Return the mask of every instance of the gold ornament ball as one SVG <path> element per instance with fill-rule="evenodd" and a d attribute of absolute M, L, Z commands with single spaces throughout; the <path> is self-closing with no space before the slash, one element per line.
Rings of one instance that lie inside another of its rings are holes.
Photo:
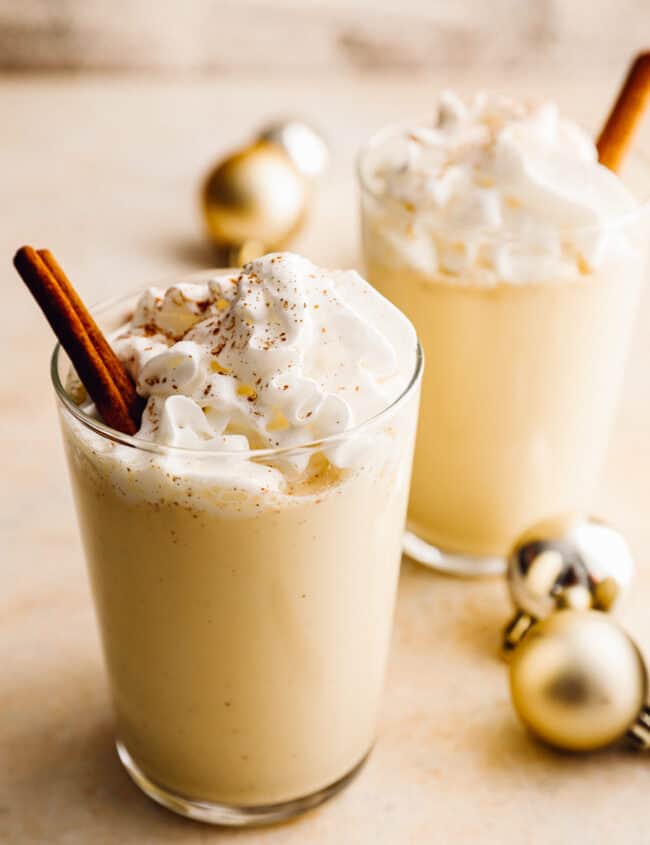
<path fill-rule="evenodd" d="M 306 181 L 281 146 L 270 141 L 260 140 L 235 153 L 219 164 L 208 176 L 204 185 L 202 198 L 205 219 L 209 233 L 216 244 L 222 247 L 238 247 L 250 242 L 258 243 L 260 252 L 282 248 L 300 228 L 306 212 L 308 193 Z"/>
<path fill-rule="evenodd" d="M 538 619 L 544 619 L 563 602 L 567 606 L 578 608 L 574 601 L 595 609 L 611 610 L 632 580 L 634 564 L 631 552 L 623 536 L 612 527 L 594 518 L 582 519 L 558 518 L 540 523 L 528 530 L 516 543 L 509 555 L 507 573 L 509 591 L 516 607 Z"/>
<path fill-rule="evenodd" d="M 327 144 L 319 132 L 312 126 L 301 120 L 291 119 L 277 120 L 267 125 L 261 130 L 259 138 L 279 145 L 285 150 L 296 167 L 307 179 L 314 179 L 322 175 L 328 166 L 329 154 Z"/>
<path fill-rule="evenodd" d="M 642 657 L 633 642 L 611 618 L 601 611 L 565 609 L 555 612 L 545 620 L 534 625 L 514 651 L 510 669 L 510 686 L 513 705 L 522 722 L 539 738 L 557 748 L 574 751 L 590 751 L 602 748 L 622 738 L 636 721 L 646 700 L 647 676 Z"/>

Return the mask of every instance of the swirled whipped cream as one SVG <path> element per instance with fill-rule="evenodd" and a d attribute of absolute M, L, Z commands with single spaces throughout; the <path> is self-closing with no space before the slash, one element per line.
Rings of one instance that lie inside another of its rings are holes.
<path fill-rule="evenodd" d="M 164 445 L 238 453 L 243 450 L 298 446 L 345 431 L 374 416 L 399 396 L 408 384 L 414 367 L 416 340 L 408 320 L 354 271 L 321 270 L 306 259 L 290 253 L 269 254 L 245 266 L 241 272 L 225 272 L 198 282 L 180 282 L 166 289 L 150 288 L 141 296 L 128 323 L 115 332 L 111 343 L 136 383 L 138 393 L 147 399 L 138 436 Z M 327 451 L 328 459 L 339 466 L 346 466 L 345 444 L 338 444 Z M 296 457 L 292 465 L 295 470 L 304 469 L 305 462 Z"/>
<path fill-rule="evenodd" d="M 592 272 L 606 261 L 630 252 L 630 244 L 623 220 L 637 209 L 637 202 L 614 173 L 598 163 L 595 145 L 586 133 L 575 124 L 561 118 L 554 102 L 527 103 L 481 93 L 466 102 L 450 91 L 440 96 L 433 122 L 404 130 L 400 137 L 374 151 L 375 160 L 366 166 L 365 176 L 374 194 L 386 200 L 373 211 L 389 259 L 404 261 L 426 274 L 438 274 L 449 281 L 492 284 L 499 282 L 559 282 Z M 373 239 L 370 249 L 382 248 Z"/>

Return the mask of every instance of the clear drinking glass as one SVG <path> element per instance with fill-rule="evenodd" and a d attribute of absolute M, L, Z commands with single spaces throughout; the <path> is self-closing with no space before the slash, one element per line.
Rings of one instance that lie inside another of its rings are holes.
<path fill-rule="evenodd" d="M 114 706 L 119 757 L 134 781 L 154 800 L 186 816 L 214 823 L 242 825 L 285 819 L 320 803 L 341 789 L 361 767 L 373 743 L 390 634 L 414 444 L 422 363 L 419 347 L 403 351 L 413 357 L 412 379 L 402 394 L 378 415 L 348 432 L 296 449 L 214 452 L 161 446 L 116 432 L 85 413 L 77 395 L 65 387 L 68 361 L 57 345 L 51 362 L 70 474 L 95 602 Z M 246 478 L 264 478 L 275 466 L 292 479 L 283 492 L 246 493 Z M 111 330 L 125 320 L 135 297 L 95 310 L 100 325 Z M 328 460 L 338 449 L 346 451 L 345 471 Z"/>
<path fill-rule="evenodd" d="M 442 570 L 467 575 L 491 574 L 504 570 L 504 556 L 519 534 L 538 521 L 561 515 L 582 515 L 588 510 L 615 414 L 630 334 L 648 261 L 650 164 L 644 156 L 632 155 L 623 179 L 642 201 L 639 211 L 614 222 L 606 234 L 624 240 L 628 249 L 592 271 L 577 271 L 574 278 L 539 283 L 480 285 L 430 274 L 425 267 L 432 236 L 424 237 L 417 212 L 381 195 L 373 179 L 378 163 L 405 161 L 407 138 L 402 125 L 381 130 L 363 149 L 359 159 L 362 235 L 367 279 L 414 322 L 426 357 L 405 547 L 408 556 Z M 572 238 L 592 238 L 603 231 L 566 227 Z M 513 260 L 522 252 L 523 244 L 510 237 L 507 247 Z"/>

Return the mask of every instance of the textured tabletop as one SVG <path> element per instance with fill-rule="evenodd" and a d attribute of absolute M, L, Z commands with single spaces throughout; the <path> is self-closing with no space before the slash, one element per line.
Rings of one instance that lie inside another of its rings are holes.
<path fill-rule="evenodd" d="M 411 563 L 403 564 L 392 649 L 377 746 L 366 769 L 347 791 L 322 808 L 287 826 L 244 832 L 211 829 L 171 815 L 142 796 L 121 769 L 112 747 L 110 711 L 90 598 L 63 461 L 48 374 L 51 334 L 11 267 L 12 254 L 23 241 L 53 248 L 86 299 L 92 302 L 177 273 L 214 263 L 202 237 L 196 199 L 197 184 L 208 165 L 267 118 L 290 113 L 312 118 L 328 132 L 333 152 L 332 168 L 298 248 L 320 264 L 356 265 L 356 197 L 351 161 L 362 139 L 385 122 L 427 112 L 434 90 L 452 81 L 440 73 L 436 78 L 315 79 L 273 78 L 150 80 L 143 78 L 7 78 L 0 82 L 0 146 L 1 202 L 0 414 L 3 436 L 0 512 L 0 844 L 7 845 L 159 845 L 207 842 L 282 845 L 448 843 L 648 843 L 650 839 L 650 759 L 620 749 L 582 758 L 552 753 L 531 741 L 516 721 L 509 703 L 505 666 L 496 658 L 500 629 L 510 611 L 501 579 L 469 582 L 439 577 Z M 620 610 L 620 618 L 650 656 L 650 515 L 650 378 L 649 304 L 640 314 L 616 432 L 595 509 L 626 531 L 639 563 L 635 584 Z M 617 79 L 602 84 L 559 78 L 492 78 L 488 75 L 452 80 L 466 91 L 480 85 L 511 92 L 551 95 L 589 126 L 597 126 Z"/>

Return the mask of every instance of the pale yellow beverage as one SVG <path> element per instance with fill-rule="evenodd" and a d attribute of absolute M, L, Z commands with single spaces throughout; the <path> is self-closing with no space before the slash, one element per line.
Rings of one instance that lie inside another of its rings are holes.
<path fill-rule="evenodd" d="M 362 234 L 367 279 L 412 319 L 424 348 L 426 362 L 409 513 L 408 553 L 424 562 L 467 574 L 498 571 L 513 541 L 532 524 L 558 514 L 584 513 L 588 509 L 614 418 L 628 342 L 646 266 L 647 215 L 615 177 L 595 162 L 592 144 L 572 125 L 561 121 L 552 105 L 533 106 L 485 96 L 467 104 L 448 94 L 442 96 L 437 121 L 416 130 L 400 127 L 379 134 L 361 156 Z"/>
<path fill-rule="evenodd" d="M 185 797 L 239 806 L 256 806 L 289 801 L 325 789 L 359 765 L 373 745 L 388 646 L 408 491 L 408 455 L 414 430 L 414 402 L 376 436 L 385 453 L 365 469 L 338 476 L 330 471 L 287 496 L 238 496 L 235 490 L 206 490 L 186 481 L 180 468 L 173 487 L 162 472 L 158 485 L 151 477 L 157 470 L 124 467 L 103 451 L 93 451 L 92 443 L 66 415 L 64 430 L 75 498 L 96 602 L 115 707 L 118 739 L 149 780 Z M 128 476 L 149 476 L 142 486 Z"/>
<path fill-rule="evenodd" d="M 420 360 L 414 333 L 406 320 L 355 276 L 351 283 L 392 345 L 400 346 L 393 365 L 378 360 L 381 347 L 369 336 L 364 371 L 354 375 L 352 394 L 374 389 L 369 380 L 374 367 L 396 390 L 375 415 L 312 445 L 244 450 L 238 437 L 252 439 L 254 422 L 243 418 L 249 407 L 255 420 L 267 415 L 257 435 L 295 437 L 299 420 L 335 424 L 346 406 L 335 402 L 321 413 L 322 397 L 307 396 L 310 379 L 289 382 L 298 366 L 317 375 L 319 363 L 301 352 L 302 335 L 293 345 L 301 353 L 289 358 L 275 357 L 264 378 L 275 379 L 283 365 L 280 397 L 291 396 L 284 384 L 295 384 L 296 399 L 268 399 L 262 379 L 267 355 L 293 342 L 289 322 L 283 328 L 265 306 L 277 294 L 281 315 L 292 312 L 271 269 L 259 285 L 265 310 L 255 317 L 256 273 L 248 291 L 229 292 L 230 279 L 203 282 L 149 295 L 149 303 L 140 303 L 126 330 L 113 341 L 118 353 L 160 391 L 163 379 L 185 392 L 180 403 L 150 396 L 141 431 L 152 439 L 130 438 L 105 429 L 74 404 L 58 385 L 63 435 L 96 605 L 114 705 L 119 755 L 133 778 L 157 802 L 203 821 L 246 825 L 288 817 L 324 800 L 346 784 L 362 764 L 374 742 L 395 599 L 418 407 Z M 237 368 L 250 360 L 252 346 L 238 346 L 236 363 L 204 345 L 224 311 L 228 336 L 237 344 L 257 318 L 264 341 L 254 366 L 260 380 L 253 402 Z M 338 305 L 308 297 L 308 307 L 330 308 L 322 323 L 344 334 L 352 317 L 339 317 Z M 209 414 L 229 405 L 241 415 L 218 435 L 217 418 Z M 223 392 L 198 416 L 189 398 Z M 159 327 L 183 333 L 183 341 L 152 333 L 151 314 Z M 283 258 L 292 273 L 305 269 L 291 257 Z M 187 377 L 189 361 L 200 358 L 198 369 Z M 338 347 L 323 346 L 335 364 Z M 276 327 L 278 346 L 272 342 L 269 327 Z M 338 372 L 343 387 L 353 375 Z M 348 307 L 355 291 L 345 290 Z M 146 315 L 138 329 L 138 309 Z"/>
<path fill-rule="evenodd" d="M 587 511 L 610 431 L 621 382 L 629 333 L 637 303 L 640 275 L 637 271 L 560 284 L 500 285 L 491 288 L 453 284 L 375 262 L 369 250 L 367 273 L 377 288 L 413 319 L 427 357 L 409 512 L 409 528 L 419 537 L 441 549 L 482 557 L 503 555 L 516 537 L 542 517 Z"/>

